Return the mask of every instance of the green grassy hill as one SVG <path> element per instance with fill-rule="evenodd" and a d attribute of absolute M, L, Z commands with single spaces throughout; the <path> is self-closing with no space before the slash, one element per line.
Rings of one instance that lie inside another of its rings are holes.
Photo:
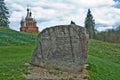
<path fill-rule="evenodd" d="M 29 62 L 31 58 L 32 53 L 36 45 L 37 36 L 32 34 L 24 33 L 22 33 L 15 31 L 4 28 L 0 28 L 0 80 L 27 80 L 23 78 L 22 79 L 22 74 L 25 73 L 27 73 L 27 69 L 28 70 L 26 66 L 24 66 L 24 63 Z M 120 46 L 118 43 L 117 45 L 115 44 L 108 43 L 96 40 L 89 40 L 88 58 L 87 59 L 86 63 L 89 64 L 88 68 L 89 72 L 89 76 L 87 80 L 119 80 L 120 74 Z"/>
<path fill-rule="evenodd" d="M 90 80 L 119 80 L 120 78 L 119 79 L 120 75 L 120 44 L 113 44 L 100 41 L 94 40 L 89 40 L 89 44 L 88 55 L 87 62 L 89 65 L 88 69 L 90 74 Z"/>
<path fill-rule="evenodd" d="M 36 41 L 36 36 L 32 34 L 28 33 L 23 33 L 19 32 L 6 28 L 0 27 L 0 45 L 18 45 L 31 43 L 31 44 L 36 42 L 37 40 Z"/>

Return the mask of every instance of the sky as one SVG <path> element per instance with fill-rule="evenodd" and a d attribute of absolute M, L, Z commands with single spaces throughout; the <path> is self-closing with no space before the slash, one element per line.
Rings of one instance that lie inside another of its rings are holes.
<path fill-rule="evenodd" d="M 27 11 L 26 12 L 27 7 L 29 7 L 32 13 L 32 17 L 36 19 L 37 23 L 37 27 L 38 26 L 40 31 L 46 28 L 47 27 L 58 25 L 66 25 L 70 24 L 71 20 L 75 22 L 77 25 L 84 26 L 84 23 L 85 19 L 88 9 L 90 9 L 93 16 L 94 17 L 96 26 L 95 26 L 98 31 L 103 31 L 103 30 L 115 28 L 116 26 L 120 25 L 120 0 L 5 0 L 6 5 L 9 10 L 10 16 L 9 21 L 10 19 L 10 27 L 11 29 L 19 31 L 20 27 L 20 22 L 22 17 L 26 17 Z"/>

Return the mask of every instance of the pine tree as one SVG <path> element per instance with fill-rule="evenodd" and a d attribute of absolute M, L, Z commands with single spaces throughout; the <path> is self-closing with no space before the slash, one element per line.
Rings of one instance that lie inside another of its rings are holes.
<path fill-rule="evenodd" d="M 2 26 L 3 27 L 7 27 L 8 28 L 9 27 L 9 23 L 10 23 L 8 19 L 9 15 L 8 17 L 9 13 L 9 12 L 4 2 L 4 0 L 0 0 L 0 28 Z"/>
<path fill-rule="evenodd" d="M 85 27 L 87 30 L 88 35 L 89 33 L 89 38 L 91 39 L 95 37 L 95 29 L 94 31 L 95 25 L 95 20 L 94 20 L 92 15 L 90 9 L 88 9 L 87 15 L 85 19 Z"/>

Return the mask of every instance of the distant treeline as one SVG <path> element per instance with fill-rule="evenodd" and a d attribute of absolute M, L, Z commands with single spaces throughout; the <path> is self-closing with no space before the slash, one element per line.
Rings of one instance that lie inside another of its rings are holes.
<path fill-rule="evenodd" d="M 105 31 L 99 32 L 95 29 L 95 19 L 94 19 L 92 14 L 89 8 L 85 19 L 85 24 L 84 24 L 88 34 L 89 34 L 89 38 L 91 39 L 95 39 L 107 42 L 115 43 L 119 43 L 120 45 L 120 26 L 119 26 L 115 29 L 109 29 Z"/>
<path fill-rule="evenodd" d="M 120 26 L 115 29 L 109 29 L 105 31 L 99 32 L 97 32 L 94 38 L 98 40 L 101 40 L 107 42 L 115 43 L 119 43 L 120 45 Z"/>

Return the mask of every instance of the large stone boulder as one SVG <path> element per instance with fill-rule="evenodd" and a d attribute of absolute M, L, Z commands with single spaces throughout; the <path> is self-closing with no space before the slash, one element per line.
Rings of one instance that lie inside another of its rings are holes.
<path fill-rule="evenodd" d="M 85 61 L 87 57 L 88 38 L 88 35 L 86 33 L 86 29 L 83 27 L 76 25 L 73 24 L 69 25 L 61 25 L 48 28 L 45 29 L 39 33 L 38 40 L 38 44 L 33 53 L 32 58 L 30 63 L 34 65 L 40 66 L 43 67 L 50 69 L 58 69 L 62 71 L 73 72 L 80 72 L 82 70 L 85 63 Z"/>

